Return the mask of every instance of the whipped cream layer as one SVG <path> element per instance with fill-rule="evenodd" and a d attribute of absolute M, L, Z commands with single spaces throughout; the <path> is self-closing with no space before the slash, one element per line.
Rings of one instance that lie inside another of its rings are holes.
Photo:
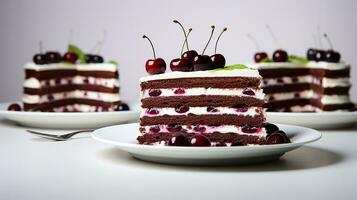
<path fill-rule="evenodd" d="M 120 101 L 120 96 L 116 93 L 106 93 L 89 91 L 75 90 L 74 91 L 49 94 L 43 95 L 34 95 L 24 94 L 23 98 L 23 102 L 25 103 L 32 104 L 43 103 L 51 101 L 66 99 L 77 98 L 89 99 L 102 101 L 107 102 L 113 102 Z"/>
<path fill-rule="evenodd" d="M 214 107 L 215 110 L 211 110 L 207 107 L 190 107 L 188 108 L 190 109 L 185 112 L 181 113 L 176 111 L 176 108 L 172 108 L 166 107 L 168 108 L 159 108 L 143 109 L 141 115 L 141 117 L 152 117 L 168 115 L 171 116 L 178 116 L 183 115 L 181 116 L 186 116 L 190 114 L 199 115 L 221 115 L 225 114 L 229 115 L 250 116 L 255 117 L 253 116 L 262 115 L 263 112 L 261 107 L 252 107 L 240 108 L 218 107 Z M 158 112 L 154 112 L 150 113 L 153 109 Z"/>
<path fill-rule="evenodd" d="M 247 69 L 224 70 L 215 70 L 201 71 L 183 72 L 179 72 L 177 71 L 173 72 L 169 72 L 161 74 L 147 76 L 140 79 L 140 82 L 142 82 L 154 80 L 171 79 L 188 78 L 194 78 L 221 77 L 256 77 L 261 78 L 257 70 L 253 69 L 245 68 Z"/>
<path fill-rule="evenodd" d="M 201 125 L 197 126 L 185 125 L 180 125 L 179 128 L 181 132 L 192 133 L 201 133 L 205 134 L 217 132 L 222 133 L 234 133 L 242 135 L 248 135 L 261 137 L 265 137 L 266 133 L 264 128 L 257 128 L 253 127 L 250 132 L 243 130 L 244 128 L 240 126 L 229 125 L 213 126 Z M 168 125 L 155 125 L 153 126 L 147 126 L 141 127 L 145 129 L 144 130 L 141 134 L 141 135 L 146 134 L 155 134 L 161 132 L 172 132 L 173 128 Z M 176 128 L 173 129 L 177 129 L 177 126 Z"/>
<path fill-rule="evenodd" d="M 322 61 L 318 62 L 314 61 L 310 61 L 306 64 L 304 64 L 285 62 L 279 62 L 259 63 L 251 63 L 246 65 L 250 68 L 257 69 L 268 69 L 287 68 L 307 68 L 318 69 L 337 70 L 349 68 L 349 65 L 343 62 L 337 63 L 333 63 Z"/>
<path fill-rule="evenodd" d="M 115 87 L 119 87 L 119 80 L 114 78 L 105 78 L 89 77 L 79 76 L 76 76 L 72 77 L 65 77 L 57 79 L 41 80 L 41 81 L 37 79 L 32 77 L 25 80 L 23 84 L 24 87 L 29 88 L 37 89 L 43 87 L 51 87 L 63 85 L 77 84 L 81 84 L 98 85 L 111 88 Z"/>
<path fill-rule="evenodd" d="M 70 105 L 53 108 L 53 111 L 56 112 L 96 112 L 109 111 L 113 111 L 115 110 L 114 107 L 106 108 L 104 108 L 100 106 L 93 106 L 82 104 L 72 104 L 74 105 Z"/>
<path fill-rule="evenodd" d="M 224 89 L 218 88 L 209 88 L 197 87 L 195 88 L 179 88 L 159 89 L 155 89 L 143 90 L 141 94 L 141 99 L 147 98 L 151 98 L 150 93 L 154 90 L 155 90 L 161 94 L 157 95 L 161 97 L 174 96 L 191 96 L 210 95 L 234 96 L 251 97 L 252 97 L 264 100 L 264 95 L 262 90 L 260 88 L 259 90 L 251 88 L 247 88 L 243 89 L 239 88 Z M 254 91 L 255 95 L 247 95 L 243 93 L 243 91 L 247 91 L 248 90 Z"/>
<path fill-rule="evenodd" d="M 42 65 L 38 65 L 32 62 L 28 62 L 24 67 L 25 69 L 29 69 L 38 71 L 57 70 L 69 70 L 88 71 L 106 71 L 113 72 L 117 71 L 117 65 L 116 65 L 112 63 L 96 63 L 80 64 L 60 63 L 46 64 Z"/>
<path fill-rule="evenodd" d="M 322 61 L 318 62 L 314 61 L 310 61 L 305 65 L 310 68 L 314 68 L 330 70 L 337 70 L 349 68 L 349 65 L 343 62 L 338 63 L 334 63 Z"/>
<path fill-rule="evenodd" d="M 307 99 L 320 99 L 321 103 L 325 105 L 334 104 L 339 104 L 350 103 L 351 101 L 349 95 L 322 95 L 313 91 L 314 90 L 304 90 L 306 91 L 299 92 L 295 92 L 277 93 L 265 95 L 270 102 L 275 101 L 280 101 L 285 100 L 302 98 Z"/>
<path fill-rule="evenodd" d="M 263 87 L 270 86 L 287 84 L 306 83 L 310 83 L 319 85 L 322 84 L 322 87 L 336 87 L 340 86 L 343 87 L 347 87 L 351 85 L 350 80 L 350 79 L 345 77 L 341 78 L 324 78 L 320 79 L 316 77 L 311 75 L 306 75 L 308 76 L 285 77 L 275 78 L 268 78 L 263 80 L 262 85 Z"/>

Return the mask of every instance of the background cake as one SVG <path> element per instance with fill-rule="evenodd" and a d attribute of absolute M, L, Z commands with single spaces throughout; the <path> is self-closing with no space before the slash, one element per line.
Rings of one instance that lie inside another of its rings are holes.
<path fill-rule="evenodd" d="M 63 57 L 57 52 L 48 52 L 45 54 L 36 54 L 32 62 L 25 64 L 25 74 L 23 102 L 25 111 L 69 112 L 87 112 L 110 111 L 117 110 L 120 104 L 118 72 L 116 63 L 112 62 L 104 63 L 104 59 L 98 55 L 84 55 L 77 47 L 70 45 L 67 52 Z"/>
<path fill-rule="evenodd" d="M 267 97 L 267 105 L 268 111 L 287 112 L 311 112 L 330 111 L 351 110 L 354 106 L 351 102 L 349 94 L 349 90 L 351 86 L 349 77 L 350 75 L 350 66 L 340 61 L 339 53 L 331 50 L 327 51 L 313 49 L 309 49 L 307 59 L 296 56 L 288 56 L 286 52 L 282 50 L 277 50 L 273 55 L 273 60 L 268 59 L 266 55 L 262 60 L 255 59 L 258 63 L 254 65 L 259 71 L 263 78 L 262 88 Z M 256 54 L 256 57 L 262 58 Z"/>

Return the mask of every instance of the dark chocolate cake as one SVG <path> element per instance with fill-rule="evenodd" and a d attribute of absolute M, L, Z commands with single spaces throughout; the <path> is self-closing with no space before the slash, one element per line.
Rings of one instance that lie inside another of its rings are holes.
<path fill-rule="evenodd" d="M 142 112 L 140 120 L 140 130 L 141 134 L 137 140 L 141 144 L 167 145 L 170 139 L 174 134 L 179 133 L 183 134 L 186 138 L 190 138 L 195 135 L 203 135 L 208 138 L 212 146 L 230 146 L 233 144 L 248 145 L 255 144 L 264 144 L 266 140 L 266 134 L 263 127 L 265 122 L 265 115 L 262 107 L 265 103 L 263 94 L 260 88 L 261 78 L 257 71 L 251 69 L 246 68 L 242 69 L 226 70 L 227 69 L 205 71 L 187 72 L 174 72 L 156 75 L 152 75 L 141 79 L 142 105 Z"/>

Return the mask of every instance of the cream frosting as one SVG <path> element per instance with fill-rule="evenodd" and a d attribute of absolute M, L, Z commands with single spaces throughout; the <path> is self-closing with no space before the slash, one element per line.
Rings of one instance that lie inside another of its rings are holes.
<path fill-rule="evenodd" d="M 344 63 L 345 62 L 335 63 L 321 61 L 319 62 L 314 61 L 310 61 L 307 63 L 307 67 L 312 68 L 317 68 L 331 70 L 337 70 L 349 68 L 349 65 Z"/>
<path fill-rule="evenodd" d="M 152 114 L 146 113 L 147 109 L 143 109 L 141 113 L 141 117 L 145 116 L 150 117 L 154 117 L 167 115 L 172 116 L 178 116 L 182 115 L 186 116 L 190 114 L 199 115 L 218 115 L 227 114 L 231 115 L 248 116 L 252 116 L 261 115 L 262 113 L 262 109 L 258 107 L 249 107 L 247 111 L 243 112 L 240 111 L 235 108 L 223 107 L 214 107 L 219 111 L 215 112 L 209 112 L 207 111 L 207 107 L 189 107 L 188 111 L 184 113 L 179 113 L 175 111 L 175 108 L 167 107 L 163 108 L 155 108 L 158 112 L 158 114 Z"/>
<path fill-rule="evenodd" d="M 265 137 L 266 135 L 265 131 L 263 128 L 257 129 L 259 130 L 255 133 L 246 133 L 242 131 L 242 127 L 238 126 L 231 125 L 211 126 L 203 125 L 199 125 L 199 128 L 204 128 L 204 133 L 212 133 L 216 132 L 223 133 L 234 133 L 242 135 L 248 135 L 261 137 Z M 149 134 L 151 133 L 150 129 L 151 127 L 160 128 L 160 132 L 171 132 L 167 129 L 167 125 L 159 125 L 155 126 L 143 126 L 144 130 L 144 132 L 140 134 Z M 196 133 L 199 132 L 193 128 L 196 126 L 185 125 L 181 125 L 181 128 L 186 131 L 184 132 L 191 133 Z"/>
<path fill-rule="evenodd" d="M 285 68 L 314 68 L 321 69 L 336 70 L 349 68 L 349 65 L 343 62 L 338 63 L 334 63 L 322 61 L 318 62 L 314 61 L 310 61 L 306 64 L 304 64 L 285 62 L 276 62 L 256 63 L 251 63 L 246 65 L 249 67 L 255 69 L 266 69 Z"/>
<path fill-rule="evenodd" d="M 84 104 L 73 104 L 75 105 L 71 105 L 63 106 L 54 108 L 52 109 L 56 112 L 63 112 L 67 111 L 71 112 L 75 111 L 84 112 L 100 112 L 105 110 L 102 107 L 86 105 Z M 114 111 L 115 109 L 116 108 L 112 107 L 104 111 Z"/>
<path fill-rule="evenodd" d="M 88 71 L 108 71 L 113 72 L 117 71 L 117 65 L 116 65 L 112 63 L 96 63 L 80 64 L 60 63 L 46 64 L 42 65 L 38 65 L 32 62 L 28 62 L 24 67 L 26 69 L 30 69 L 38 71 L 55 70 L 69 70 Z"/>
<path fill-rule="evenodd" d="M 305 75 L 307 76 L 288 77 L 270 78 L 264 79 L 263 83 L 262 81 L 262 86 L 269 86 L 287 84 L 306 83 L 313 83 L 319 85 L 321 84 L 319 79 L 311 75 Z M 335 87 L 339 86 L 346 87 L 351 86 L 350 79 L 345 77 L 341 78 L 328 78 L 324 77 L 326 78 L 322 78 L 322 87 Z M 296 79 L 295 81 L 292 79 Z"/>
<path fill-rule="evenodd" d="M 40 88 L 41 86 L 41 84 L 39 80 L 35 78 L 31 77 L 31 78 L 26 79 L 23 84 L 23 87 L 28 88 Z"/>
<path fill-rule="evenodd" d="M 73 98 L 80 98 L 97 100 L 107 102 L 113 102 L 120 101 L 120 96 L 116 93 L 106 93 L 89 91 L 75 90 L 76 91 L 65 92 L 55 93 L 47 95 L 34 95 L 24 94 L 23 98 L 23 102 L 31 104 L 42 103 L 50 101 L 57 100 Z"/>
<path fill-rule="evenodd" d="M 169 79 L 188 78 L 213 77 L 254 77 L 261 78 L 257 70 L 253 69 L 245 68 L 247 69 L 226 70 L 213 70 L 203 71 L 183 72 L 174 71 L 176 72 L 169 72 L 161 74 L 151 75 L 144 77 L 141 78 L 140 81 L 141 82 L 156 80 Z"/>
<path fill-rule="evenodd" d="M 210 95 L 215 95 L 234 96 L 244 96 L 257 98 L 263 100 L 265 95 L 261 89 L 257 90 L 258 89 L 248 88 L 243 88 L 245 89 L 239 88 L 224 89 L 218 88 L 209 88 L 198 87 L 194 88 L 184 88 L 185 93 L 183 94 L 175 94 L 174 91 L 180 88 L 159 89 L 161 92 L 160 97 L 175 96 L 189 96 Z M 141 96 L 144 100 L 144 98 L 148 98 L 152 97 L 149 94 L 150 90 L 146 90 L 142 91 Z M 243 91 L 248 89 L 254 91 L 255 95 L 247 95 L 243 94 Z"/>

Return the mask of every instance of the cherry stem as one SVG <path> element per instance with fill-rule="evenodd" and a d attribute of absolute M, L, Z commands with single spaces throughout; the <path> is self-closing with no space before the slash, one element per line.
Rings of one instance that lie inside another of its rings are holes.
<path fill-rule="evenodd" d="M 278 47 L 279 48 L 281 48 L 281 46 L 277 38 L 271 28 L 270 25 L 267 24 L 266 27 L 271 36 Z"/>
<path fill-rule="evenodd" d="M 255 46 L 258 52 L 259 50 L 260 52 L 260 47 L 257 41 L 252 35 L 248 33 L 247 36 L 253 43 Z"/>
<path fill-rule="evenodd" d="M 97 53 L 99 53 L 101 51 L 105 41 L 107 37 L 107 31 L 105 28 L 103 31 L 103 37 L 101 41 L 99 43 Z"/>
<path fill-rule="evenodd" d="M 314 43 L 314 47 L 318 47 L 318 44 L 317 39 L 315 34 L 312 34 L 313 41 Z"/>
<path fill-rule="evenodd" d="M 182 46 L 181 51 L 181 55 L 180 53 L 181 57 L 182 58 L 184 48 L 187 41 L 187 39 L 189 36 L 192 30 L 192 29 L 191 27 L 188 31 L 188 32 Z"/>
<path fill-rule="evenodd" d="M 334 49 L 333 46 L 333 45 L 329 37 L 325 32 L 323 35 L 326 39 L 329 44 L 329 45 L 332 51 Z"/>
<path fill-rule="evenodd" d="M 226 26 L 225 28 L 223 28 L 222 32 L 221 32 L 216 41 L 215 46 L 215 54 L 216 54 L 218 42 L 220 38 L 225 31 L 227 31 L 227 30 Z"/>
<path fill-rule="evenodd" d="M 206 49 L 207 49 L 208 45 L 210 42 L 212 38 L 215 28 L 215 27 L 213 24 L 211 27 L 212 31 L 211 29 L 211 34 L 207 43 L 204 49 L 203 50 L 202 54 L 203 56 Z"/>
<path fill-rule="evenodd" d="M 179 24 L 180 28 L 181 27 L 184 34 L 186 46 L 187 50 L 189 50 L 189 48 L 187 40 L 187 35 L 185 30 L 182 24 L 177 20 L 173 20 L 173 22 Z"/>
<path fill-rule="evenodd" d="M 150 39 L 145 35 L 141 36 L 145 39 L 147 39 L 149 41 L 152 48 L 153 53 L 154 57 L 154 59 L 156 59 L 156 55 L 154 47 Z"/>
<path fill-rule="evenodd" d="M 41 40 L 39 42 L 39 49 L 41 55 L 43 51 L 43 44 Z"/>
<path fill-rule="evenodd" d="M 321 37 L 321 32 L 320 25 L 317 25 L 317 37 L 320 50 L 321 49 L 323 49 L 323 47 Z"/>

